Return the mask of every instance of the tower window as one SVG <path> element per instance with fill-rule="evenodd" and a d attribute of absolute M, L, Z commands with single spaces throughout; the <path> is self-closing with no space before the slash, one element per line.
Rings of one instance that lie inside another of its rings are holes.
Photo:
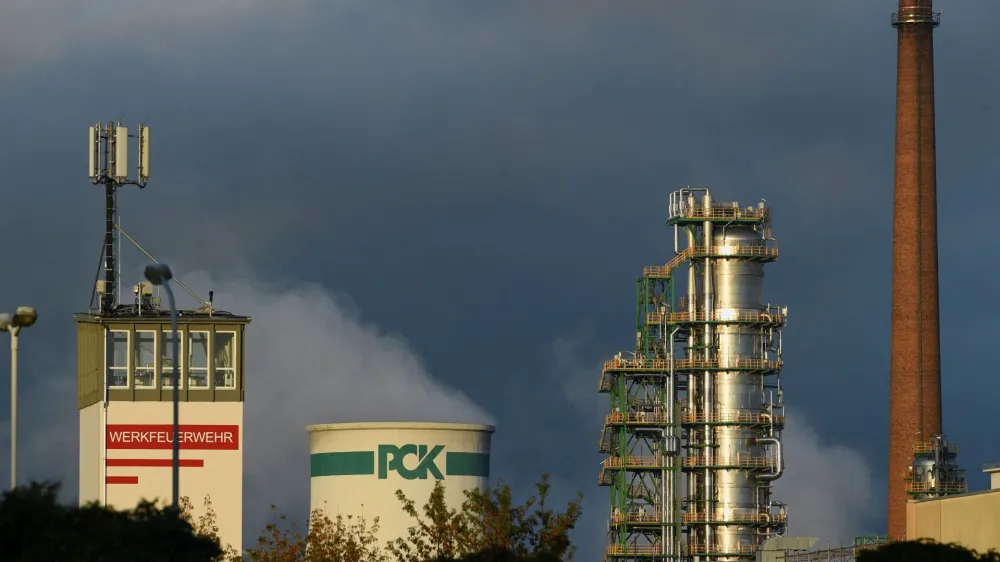
<path fill-rule="evenodd" d="M 208 388 L 208 362 L 209 332 L 200 332 L 191 331 L 189 341 L 189 353 L 188 382 L 189 388 Z"/>
<path fill-rule="evenodd" d="M 236 388 L 235 379 L 236 371 L 235 367 L 236 349 L 236 332 L 216 332 L 214 340 L 214 347 L 213 351 L 215 372 L 214 377 L 215 388 Z"/>
<path fill-rule="evenodd" d="M 113 330 L 108 333 L 107 338 L 107 362 L 108 368 L 107 377 L 109 386 L 117 388 L 127 388 L 128 384 L 129 332 Z"/>
<path fill-rule="evenodd" d="M 173 388 L 173 370 L 175 362 L 174 351 L 174 332 L 172 330 L 162 332 L 162 347 L 159 351 L 161 355 L 161 388 Z M 179 339 L 177 340 L 178 346 L 178 353 L 183 357 L 183 332 L 178 332 Z M 181 363 L 177 364 L 180 376 Z"/>
<path fill-rule="evenodd" d="M 154 388 L 155 382 L 156 332 L 152 331 L 137 331 L 134 343 L 134 383 L 136 388 Z"/>

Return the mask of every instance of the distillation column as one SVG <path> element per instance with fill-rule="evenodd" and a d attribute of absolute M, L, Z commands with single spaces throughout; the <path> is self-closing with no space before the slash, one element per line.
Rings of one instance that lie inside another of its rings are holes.
<path fill-rule="evenodd" d="M 784 506 L 770 501 L 770 482 L 780 477 L 782 469 L 780 433 L 783 423 L 780 382 L 777 376 L 781 366 L 780 341 L 785 313 L 763 302 L 764 263 L 777 259 L 777 250 L 769 245 L 768 210 L 762 205 L 742 209 L 737 203 L 715 204 L 707 191 L 683 190 L 673 197 L 671 219 L 676 228 L 688 229 L 690 268 L 701 271 L 695 277 L 701 279 L 688 329 L 700 346 L 687 349 L 692 367 L 706 369 L 692 374 L 691 391 L 683 423 L 688 436 L 685 466 L 689 476 L 686 520 L 689 524 L 689 550 L 707 560 L 740 560 L 752 555 L 762 540 L 784 529 L 785 521 Z"/>
<path fill-rule="evenodd" d="M 668 224 L 674 226 L 675 257 L 664 266 L 646 267 L 638 282 L 636 352 L 618 354 L 604 365 L 599 390 L 611 394 L 611 413 L 607 416 L 599 450 L 610 455 L 603 463 L 599 484 L 611 487 L 610 540 L 605 559 L 618 562 L 648 560 L 732 561 L 753 559 L 757 547 L 769 537 L 785 530 L 785 505 L 771 501 L 771 482 L 782 475 L 781 432 L 784 422 L 778 373 L 781 367 L 781 330 L 785 324 L 786 310 L 763 302 L 763 265 L 777 258 L 777 250 L 770 245 L 769 211 L 763 206 L 742 208 L 736 203 L 717 204 L 706 189 L 685 189 L 671 194 Z M 674 287 L 675 280 L 685 281 L 681 287 Z"/>

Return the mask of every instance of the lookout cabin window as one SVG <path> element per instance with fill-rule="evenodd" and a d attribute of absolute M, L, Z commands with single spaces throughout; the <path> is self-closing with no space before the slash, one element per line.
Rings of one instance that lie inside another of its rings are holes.
<path fill-rule="evenodd" d="M 209 332 L 197 331 L 190 332 L 189 347 L 188 384 L 190 388 L 208 388 L 208 380 Z"/>
<path fill-rule="evenodd" d="M 183 357 L 183 339 L 176 339 L 172 330 L 161 332 L 162 347 L 159 351 L 161 358 L 161 388 L 173 389 L 173 371 L 175 362 L 174 349 L 174 342 L 177 341 L 178 347 L 178 353 Z M 177 363 L 179 378 L 180 376 L 181 363 Z M 181 331 L 178 336 L 182 335 Z"/>
<path fill-rule="evenodd" d="M 134 384 L 136 388 L 154 388 L 155 384 L 156 331 L 136 331 L 136 337 L 134 341 Z"/>
<path fill-rule="evenodd" d="M 108 332 L 106 337 L 107 347 L 107 359 L 108 373 L 107 371 L 108 386 L 118 388 L 127 388 L 128 384 L 129 341 L 129 331 L 123 331 L 113 330 Z"/>
<path fill-rule="evenodd" d="M 214 377 L 215 388 L 230 389 L 236 387 L 235 380 L 236 371 L 235 367 L 236 349 L 236 332 L 216 332 L 214 340 L 214 347 L 213 351 L 215 372 Z"/>

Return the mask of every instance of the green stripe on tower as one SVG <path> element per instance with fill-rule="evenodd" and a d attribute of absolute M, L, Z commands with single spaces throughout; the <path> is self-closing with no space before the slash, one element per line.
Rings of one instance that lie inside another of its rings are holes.
<path fill-rule="evenodd" d="M 311 477 L 354 475 L 371 475 L 375 473 L 375 451 L 359 451 L 357 452 L 345 452 L 317 453 L 311 455 Z"/>
<path fill-rule="evenodd" d="M 446 452 L 446 476 L 462 476 L 489 477 L 489 454 L 477 453 L 453 452 Z"/>

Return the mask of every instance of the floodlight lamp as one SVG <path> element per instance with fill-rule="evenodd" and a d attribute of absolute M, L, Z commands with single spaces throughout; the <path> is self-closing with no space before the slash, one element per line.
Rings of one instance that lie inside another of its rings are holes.
<path fill-rule="evenodd" d="M 155 285 L 163 285 L 173 277 L 169 267 L 165 264 L 151 264 L 146 267 L 144 272 L 147 279 L 148 280 Z"/>
<path fill-rule="evenodd" d="M 37 310 L 33 307 L 22 306 L 17 308 L 13 316 L 13 324 L 18 327 L 28 327 L 33 325 L 37 321 L 38 315 Z"/>
<path fill-rule="evenodd" d="M 12 325 L 12 318 L 10 314 L 4 313 L 0 313 L 0 331 L 9 331 Z"/>

